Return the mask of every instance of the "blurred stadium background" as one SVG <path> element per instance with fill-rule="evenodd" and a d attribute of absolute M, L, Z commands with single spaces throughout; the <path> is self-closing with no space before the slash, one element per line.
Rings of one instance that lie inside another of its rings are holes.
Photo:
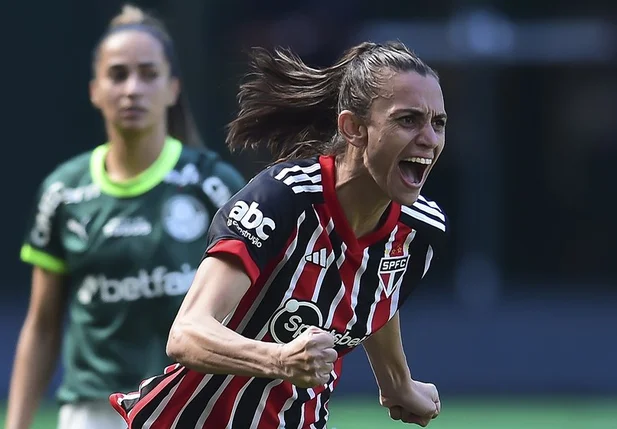
<path fill-rule="evenodd" d="M 617 3 L 603 0 L 446 0 L 435 2 L 392 0 L 386 3 L 351 0 L 258 1 L 142 0 L 135 4 L 155 11 L 168 22 L 176 41 L 188 91 L 202 131 L 209 145 L 240 167 L 248 177 L 262 167 L 265 156 L 230 156 L 223 149 L 224 126 L 234 111 L 236 86 L 247 61 L 242 51 L 251 46 L 289 45 L 313 65 L 327 65 L 348 46 L 359 41 L 401 39 L 441 73 L 449 118 L 447 147 L 424 192 L 451 215 L 451 253 L 435 266 L 425 285 L 402 312 L 404 341 L 415 378 L 437 383 L 444 402 L 443 414 L 430 427 L 449 429 L 575 429 L 617 428 L 617 219 L 615 166 L 617 162 Z M 5 47 L 5 100 L 11 112 L 5 125 L 6 153 L 15 166 L 0 170 L 9 196 L 5 211 L 4 272 L 0 303 L 0 402 L 6 399 L 15 343 L 26 310 L 29 288 L 29 268 L 17 261 L 26 217 L 38 182 L 59 162 L 104 141 L 100 117 L 90 106 L 87 89 L 92 49 L 108 21 L 122 6 L 117 0 L 89 2 L 68 0 L 51 2 L 12 2 L 3 7 L 5 28 L 12 35 Z M 373 377 L 362 350 L 347 357 L 342 381 L 331 405 L 331 429 L 397 427 L 378 406 Z M 51 394 L 58 382 L 59 370 L 50 389 L 49 406 L 41 412 L 36 429 L 55 428 L 55 411 Z"/>

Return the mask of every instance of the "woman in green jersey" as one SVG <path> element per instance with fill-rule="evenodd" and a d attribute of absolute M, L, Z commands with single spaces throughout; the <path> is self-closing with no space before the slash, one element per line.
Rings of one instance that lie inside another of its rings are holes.
<path fill-rule="evenodd" d="M 172 42 L 165 28 L 156 20 L 134 7 L 127 6 L 112 22 L 94 51 L 90 98 L 105 120 L 109 142 L 60 164 L 44 181 L 38 191 L 20 258 L 33 266 L 30 305 L 18 342 L 10 390 L 6 429 L 24 429 L 29 427 L 56 366 L 58 355 L 62 344 L 63 379 L 57 395 L 60 405 L 59 429 L 119 429 L 127 426 L 108 404 L 109 393 L 133 388 L 139 381 L 155 374 L 169 362 L 164 352 L 169 327 L 190 284 L 201 257 L 210 218 L 244 183 L 240 174 L 211 151 L 202 148 L 185 99 L 181 94 L 178 67 Z M 64 333 L 62 324 L 66 315 L 69 321 Z"/>

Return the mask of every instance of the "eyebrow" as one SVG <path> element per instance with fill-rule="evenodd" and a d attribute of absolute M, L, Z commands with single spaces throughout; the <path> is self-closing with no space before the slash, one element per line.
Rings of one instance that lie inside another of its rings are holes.
<path fill-rule="evenodd" d="M 391 113 L 390 117 L 398 115 L 402 113 L 406 113 L 415 116 L 424 116 L 427 114 L 426 110 L 419 108 L 401 108 L 403 109 L 398 109 Z M 448 115 L 444 112 L 439 112 L 434 115 L 434 118 L 439 119 L 446 120 Z"/>
<path fill-rule="evenodd" d="M 157 64 L 153 62 L 147 62 L 143 63 L 139 63 L 138 66 L 140 68 L 153 68 L 157 67 Z M 116 64 L 111 64 L 109 67 L 110 69 L 115 68 L 119 68 L 128 66 L 124 63 L 114 63 Z"/>

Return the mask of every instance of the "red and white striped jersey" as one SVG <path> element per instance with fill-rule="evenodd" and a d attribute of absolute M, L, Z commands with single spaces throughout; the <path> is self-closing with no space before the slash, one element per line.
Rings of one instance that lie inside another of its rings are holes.
<path fill-rule="evenodd" d="M 112 405 L 124 416 L 132 429 L 203 429 L 325 428 L 328 415 L 327 403 L 341 375 L 342 358 L 391 319 L 428 270 L 435 252 L 440 248 L 446 231 L 446 216 L 435 203 L 422 197 L 410 207 L 391 203 L 377 230 L 357 240 L 335 195 L 334 159 L 330 156 L 313 159 L 281 163 L 264 170 L 218 211 L 211 225 L 205 256 L 226 253 L 238 256 L 253 283 L 227 321 L 227 326 L 246 337 L 258 340 L 283 343 L 289 342 L 310 326 L 317 326 L 334 334 L 339 357 L 327 385 L 303 390 L 283 380 L 197 373 L 178 364 L 168 367 L 164 374 L 144 381 L 136 393 L 111 395 Z"/>

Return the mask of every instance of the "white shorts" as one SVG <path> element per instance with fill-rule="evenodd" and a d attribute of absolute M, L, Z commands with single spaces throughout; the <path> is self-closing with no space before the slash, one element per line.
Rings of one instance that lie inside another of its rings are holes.
<path fill-rule="evenodd" d="M 127 424 L 119 414 L 115 411 L 107 400 L 95 401 L 82 402 L 74 404 L 65 404 L 60 407 L 59 416 L 58 429 L 127 429 Z"/>

